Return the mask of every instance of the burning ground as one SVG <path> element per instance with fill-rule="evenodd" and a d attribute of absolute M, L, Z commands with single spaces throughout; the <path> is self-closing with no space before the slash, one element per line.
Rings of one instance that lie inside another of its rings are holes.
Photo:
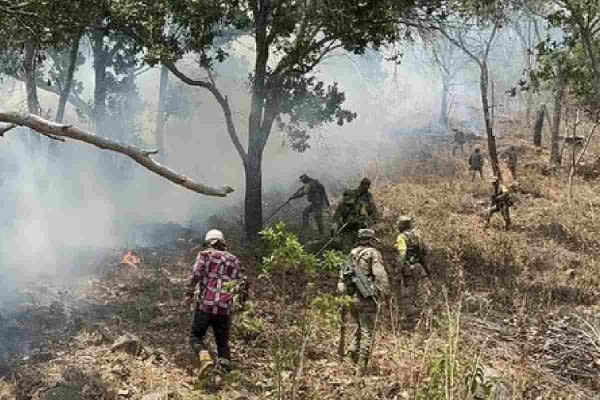
<path fill-rule="evenodd" d="M 489 230 L 482 230 L 480 216 L 489 189 L 486 183 L 469 184 L 463 162 L 448 157 L 446 148 L 435 151 L 426 160 L 398 159 L 367 173 L 377 177 L 375 196 L 381 205 L 385 218 L 377 227 L 390 275 L 394 276 L 392 243 L 394 218 L 400 211 L 413 214 L 432 249 L 433 283 L 426 294 L 421 322 L 415 331 L 402 331 L 399 322 L 401 314 L 394 303 L 383 311 L 372 371 L 364 377 L 357 378 L 351 362 L 337 358 L 337 319 L 327 295 L 335 292 L 336 273 L 323 270 L 314 275 L 292 268 L 279 268 L 267 276 L 256 274 L 259 249 L 235 247 L 251 276 L 252 300 L 245 311 L 234 320 L 233 349 L 236 370 L 217 385 L 195 379 L 196 363 L 187 343 L 191 313 L 181 302 L 201 232 L 170 229 L 170 242 L 159 246 L 135 248 L 125 261 L 128 249 L 109 250 L 92 258 L 78 282 L 66 288 L 42 280 L 30 286 L 17 311 L 2 312 L 0 334 L 2 340 L 0 398 L 5 399 L 186 399 L 442 399 L 450 393 L 453 398 L 484 398 L 489 387 L 502 399 L 594 399 L 599 390 L 600 358 L 598 330 L 600 295 L 600 234 L 597 216 L 600 194 L 596 181 L 586 181 L 596 159 L 586 160 L 585 174 L 577 178 L 576 203 L 566 208 L 563 179 L 545 170 L 546 150 L 534 148 L 516 135 L 502 140 L 500 145 L 517 144 L 522 159 L 522 178 L 513 187 L 518 195 L 512 232 L 504 232 L 498 219 Z"/>

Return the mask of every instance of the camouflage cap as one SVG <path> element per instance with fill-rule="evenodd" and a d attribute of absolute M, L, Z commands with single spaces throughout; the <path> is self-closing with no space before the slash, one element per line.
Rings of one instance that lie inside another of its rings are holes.
<path fill-rule="evenodd" d="M 299 177 L 299 181 L 302 182 L 306 179 L 308 179 L 309 178 L 307 174 L 303 174 Z"/>
<path fill-rule="evenodd" d="M 358 232 L 358 239 L 361 240 L 373 240 L 378 241 L 378 240 L 373 229 L 360 229 Z"/>

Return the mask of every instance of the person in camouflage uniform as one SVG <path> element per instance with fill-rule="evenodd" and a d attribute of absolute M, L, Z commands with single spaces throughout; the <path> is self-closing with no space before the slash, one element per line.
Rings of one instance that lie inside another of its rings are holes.
<path fill-rule="evenodd" d="M 357 212 L 369 226 L 375 223 L 379 216 L 377 207 L 372 194 L 370 191 L 371 183 L 370 179 L 366 178 L 363 178 L 360 183 L 358 188 L 355 191 Z"/>
<path fill-rule="evenodd" d="M 356 242 L 359 229 L 367 227 L 367 222 L 365 217 L 361 216 L 356 205 L 356 193 L 352 190 L 345 190 L 342 196 L 342 200 L 337 207 L 333 216 L 333 222 L 331 231 L 332 235 L 337 235 L 339 236 L 337 248 L 342 251 L 346 252 L 350 250 L 351 246 Z"/>
<path fill-rule="evenodd" d="M 477 173 L 479 173 L 481 179 L 483 180 L 483 171 L 482 173 L 484 163 L 484 159 L 481 153 L 479 148 L 475 148 L 473 152 L 469 157 L 468 162 L 469 166 L 469 170 L 472 171 L 472 177 L 471 182 L 473 182 Z"/>
<path fill-rule="evenodd" d="M 324 232 L 323 214 L 323 210 L 325 207 L 330 208 L 329 200 L 324 187 L 318 180 L 311 178 L 308 175 L 304 174 L 300 176 L 300 181 L 304 186 L 297 191 L 289 200 L 297 199 L 307 195 L 307 197 L 309 204 L 304 210 L 302 214 L 302 220 L 304 229 L 308 229 L 310 215 L 313 214 L 319 232 L 322 236 Z"/>
<path fill-rule="evenodd" d="M 510 206 L 512 206 L 512 201 L 509 190 L 504 185 L 500 183 L 500 179 L 498 177 L 494 177 L 492 181 L 494 192 L 491 197 L 491 202 L 485 214 L 485 228 L 489 227 L 490 222 L 492 215 L 500 211 L 505 223 L 505 229 L 509 230 L 511 226 L 510 210 Z"/>
<path fill-rule="evenodd" d="M 518 156 L 517 151 L 515 146 L 511 145 L 503 154 L 503 158 L 505 158 L 507 166 L 511 174 L 513 180 L 517 180 L 517 170 Z"/>
<path fill-rule="evenodd" d="M 381 253 L 374 247 L 378 240 L 373 229 L 361 229 L 358 233 L 358 240 L 355 247 L 351 250 L 350 255 L 353 268 L 362 272 L 374 287 L 375 296 L 367 298 L 363 297 L 351 281 L 346 278 L 342 269 L 340 273 L 340 278 L 338 282 L 338 292 L 349 295 L 355 300 L 349 307 L 349 311 L 357 325 L 357 329 L 354 337 L 352 346 L 348 353 L 363 371 L 367 367 L 374 342 L 375 332 L 380 305 L 388 294 L 390 286 L 383 263 Z"/>
<path fill-rule="evenodd" d="M 402 291 L 400 301 L 402 307 L 405 313 L 407 329 L 413 327 L 417 320 L 421 303 L 420 294 L 420 283 L 424 278 L 429 277 L 429 270 L 425 262 L 425 257 L 427 253 L 427 248 L 420 235 L 414 228 L 413 219 L 408 216 L 400 216 L 397 221 L 397 225 L 399 232 L 395 242 L 395 246 L 397 253 L 397 263 L 402 281 Z"/>
<path fill-rule="evenodd" d="M 461 154 L 464 154 L 465 135 L 462 131 L 456 128 L 453 128 L 454 134 L 454 144 L 452 152 L 452 156 L 455 156 L 456 150 L 460 149 Z"/>

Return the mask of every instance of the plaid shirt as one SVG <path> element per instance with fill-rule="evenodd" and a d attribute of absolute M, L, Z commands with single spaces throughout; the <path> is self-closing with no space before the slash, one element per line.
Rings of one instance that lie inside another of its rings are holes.
<path fill-rule="evenodd" d="M 238 258 L 228 252 L 210 248 L 202 251 L 198 254 L 190 281 L 189 289 L 189 293 L 193 294 L 197 284 L 200 283 L 200 290 L 197 302 L 197 309 L 209 313 L 216 315 L 229 315 L 231 312 L 233 297 L 233 290 L 242 276 L 242 271 L 240 262 Z M 236 281 L 234 285 L 231 289 L 223 286 L 227 283 L 232 281 Z"/>

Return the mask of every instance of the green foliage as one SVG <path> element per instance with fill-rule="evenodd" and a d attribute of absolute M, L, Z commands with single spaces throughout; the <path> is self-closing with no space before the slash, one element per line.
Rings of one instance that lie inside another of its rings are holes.
<path fill-rule="evenodd" d="M 256 339 L 264 330 L 265 321 L 257 314 L 256 305 L 253 301 L 247 301 L 243 311 L 236 320 L 234 327 L 236 334 L 248 341 Z"/>
<path fill-rule="evenodd" d="M 323 294 L 315 297 L 310 304 L 310 309 L 314 312 L 314 316 L 327 326 L 334 327 L 339 327 L 341 322 L 340 317 L 340 309 L 343 307 L 349 307 L 354 301 L 353 297 L 346 295 Z M 324 326 L 322 323 L 320 326 Z"/>
<path fill-rule="evenodd" d="M 323 253 L 323 259 L 319 266 L 321 270 L 325 271 L 334 272 L 338 272 L 345 263 L 346 257 L 343 252 L 335 250 L 328 250 Z"/>
<path fill-rule="evenodd" d="M 301 270 L 307 272 L 315 272 L 317 268 L 317 258 L 313 255 L 307 252 L 299 241 L 297 236 L 286 231 L 285 223 L 280 222 L 274 226 L 263 230 L 260 234 L 265 243 L 268 256 L 263 258 L 262 268 L 264 272 L 270 272 L 275 268 L 292 269 Z"/>
<path fill-rule="evenodd" d="M 597 118 L 600 112 L 600 78 L 598 77 L 600 61 L 600 39 L 595 28 L 596 22 L 600 16 L 600 4 L 585 0 L 576 0 L 574 1 L 557 1 L 556 6 L 549 9 L 545 17 L 551 27 L 560 30 L 558 35 L 550 36 L 536 46 L 539 68 L 533 73 L 532 82 L 537 89 L 545 82 L 551 82 L 555 80 L 559 72 L 563 74 L 578 106 L 582 107 Z"/>
<path fill-rule="evenodd" d="M 464 381 L 464 385 L 467 393 L 478 398 L 485 400 L 490 400 L 495 398 L 495 394 L 498 382 L 497 379 L 493 378 L 487 377 L 483 368 L 476 362 L 469 367 L 469 370 L 465 376 Z"/>

